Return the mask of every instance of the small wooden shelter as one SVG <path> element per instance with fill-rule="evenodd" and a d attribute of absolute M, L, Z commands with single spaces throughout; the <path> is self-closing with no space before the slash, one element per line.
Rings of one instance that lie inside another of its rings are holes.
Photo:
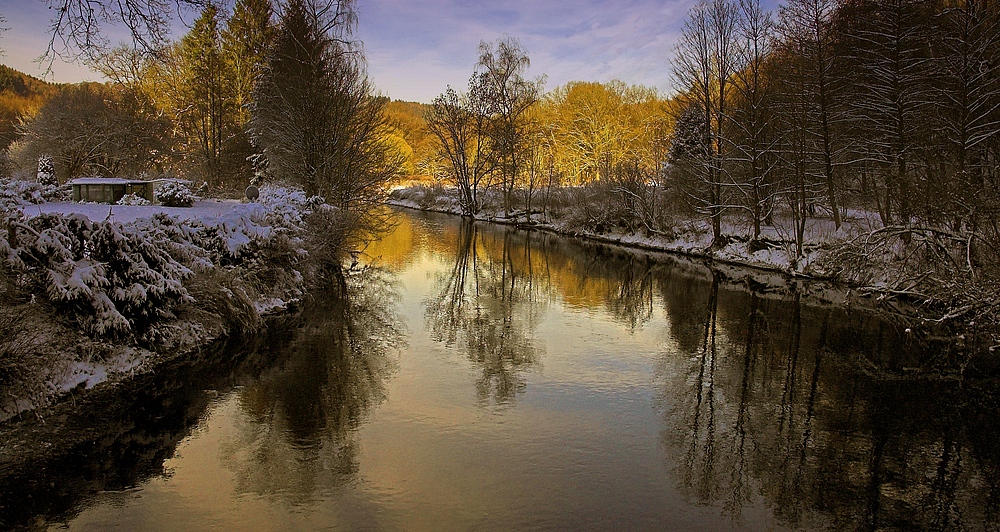
<path fill-rule="evenodd" d="M 134 194 L 152 202 L 154 199 L 153 192 L 155 184 L 151 181 L 130 179 L 95 177 L 76 178 L 68 183 L 72 186 L 72 200 L 78 202 L 82 201 L 115 204 L 126 194 Z"/>

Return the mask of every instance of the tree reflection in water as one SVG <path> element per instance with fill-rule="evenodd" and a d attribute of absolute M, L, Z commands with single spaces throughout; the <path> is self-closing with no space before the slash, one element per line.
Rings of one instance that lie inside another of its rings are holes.
<path fill-rule="evenodd" d="M 388 273 L 375 268 L 347 272 L 343 286 L 333 282 L 327 293 L 315 297 L 304 311 L 301 326 L 291 331 L 292 337 L 278 346 L 283 356 L 258 381 L 239 392 L 239 403 L 248 418 L 239 426 L 237 439 L 226 443 L 222 453 L 224 465 L 236 473 L 238 493 L 272 494 L 280 493 L 294 500 L 310 500 L 318 489 L 339 485 L 356 473 L 359 467 L 356 431 L 371 408 L 385 398 L 387 380 L 397 366 L 396 358 L 401 339 L 401 325 L 394 313 L 397 296 Z"/>
<path fill-rule="evenodd" d="M 767 507 L 784 526 L 844 529 L 953 529 L 997 526 L 1000 507 L 1000 392 L 992 379 L 929 379 L 926 372 L 969 357 L 932 334 L 909 334 L 870 311 L 817 304 L 796 290 L 763 290 L 751 280 L 735 280 L 698 262 L 631 252 L 465 221 L 454 226 L 459 237 L 438 236 L 457 251 L 450 269 L 438 279 L 434 297 L 425 302 L 425 318 L 435 340 L 461 348 L 482 370 L 479 393 L 500 402 L 512 399 L 524 382 L 519 373 L 536 362 L 544 338 L 536 338 L 532 322 L 548 301 L 558 300 L 573 308 L 603 309 L 608 317 L 630 330 L 663 326 L 666 332 L 657 378 L 662 409 L 664 457 L 675 470 L 679 491 L 694 503 L 720 506 L 737 524 L 744 523 L 746 509 Z M 524 266 L 529 251 L 533 267 Z"/>
<path fill-rule="evenodd" d="M 534 280 L 531 234 L 526 234 L 526 242 L 515 243 L 512 232 L 482 233 L 475 222 L 463 218 L 455 244 L 454 264 L 448 272 L 437 280 L 435 296 L 425 302 L 425 315 L 432 338 L 450 347 L 461 346 L 470 360 L 480 368 L 481 374 L 475 384 L 478 398 L 482 401 L 491 400 L 498 404 L 509 402 L 527 388 L 521 371 L 537 362 L 539 349 L 533 337 L 539 307 L 536 303 L 537 286 Z"/>
<path fill-rule="evenodd" d="M 682 493 L 701 504 L 718 504 L 738 523 L 743 517 L 743 507 L 763 499 L 782 522 L 795 527 L 831 526 L 835 529 L 962 529 L 974 524 L 997 525 L 996 439 L 987 444 L 978 434 L 998 435 L 996 419 L 972 413 L 998 410 L 993 390 L 983 393 L 970 381 L 929 380 L 860 371 L 876 359 L 889 364 L 907 357 L 902 344 L 879 340 L 890 334 L 866 315 L 804 305 L 798 294 L 780 297 L 724 287 L 717 272 L 698 281 L 659 276 L 668 323 L 679 350 L 666 350 L 660 363 L 667 457 L 676 467 Z M 926 344 L 919 348 L 926 353 L 940 352 L 940 347 Z M 697 345 L 692 337 L 695 319 L 701 332 Z M 702 284 L 692 291 L 691 282 Z"/>

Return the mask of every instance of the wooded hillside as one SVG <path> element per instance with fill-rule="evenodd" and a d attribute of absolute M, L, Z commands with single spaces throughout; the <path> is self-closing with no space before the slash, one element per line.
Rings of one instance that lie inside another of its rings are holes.
<path fill-rule="evenodd" d="M 26 74 L 4 65 L 0 65 L 0 150 L 6 149 L 15 139 L 16 135 L 15 128 L 21 116 L 33 114 L 41 106 L 44 101 L 56 92 L 57 86 Z"/>

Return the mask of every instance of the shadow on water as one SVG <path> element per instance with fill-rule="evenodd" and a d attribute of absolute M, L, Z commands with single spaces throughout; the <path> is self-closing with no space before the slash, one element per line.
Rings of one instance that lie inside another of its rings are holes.
<path fill-rule="evenodd" d="M 320 291 L 299 315 L 271 320 L 261 337 L 219 342 L 198 353 L 108 390 L 91 392 L 58 419 L 47 420 L 50 425 L 64 421 L 52 443 L 43 438 L 33 443 L 50 449 L 25 454 L 29 459 L 0 464 L 0 529 L 45 529 L 49 523 L 69 520 L 87 506 L 89 500 L 103 492 L 127 491 L 150 479 L 170 474 L 163 464 L 220 399 L 235 393 L 247 419 L 262 421 L 268 432 L 253 439 L 253 459 L 302 465 L 271 476 L 259 463 L 253 468 L 230 456 L 227 465 L 235 471 L 240 492 L 267 494 L 281 492 L 293 500 L 309 497 L 318 487 L 309 462 L 324 459 L 334 478 L 323 479 L 327 486 L 349 477 L 358 467 L 353 433 L 371 407 L 384 399 L 386 382 L 394 371 L 401 330 L 394 313 L 395 293 L 390 276 L 373 268 L 348 274 L 346 284 Z M 248 442 L 230 443 L 231 450 Z M 61 442 L 59 435 L 74 434 Z"/>
<path fill-rule="evenodd" d="M 1000 521 L 1000 387 L 987 360 L 975 359 L 938 332 L 894 324 L 868 309 L 825 304 L 793 288 L 757 284 L 696 261 L 605 246 L 441 216 L 411 214 L 399 224 L 386 264 L 401 271 L 399 279 L 422 279 L 435 270 L 431 287 L 397 287 L 395 275 L 373 267 L 349 273 L 345 283 L 320 292 L 300 315 L 270 323 L 265 335 L 242 344 L 221 344 L 111 390 L 87 394 L 77 406 L 56 412 L 66 421 L 24 422 L 23 432 L 52 447 L 0 465 L 0 528 L 45 529 L 107 502 L 100 492 L 131 489 L 171 475 L 170 460 L 200 442 L 202 455 L 173 471 L 206 489 L 216 486 L 220 470 L 200 471 L 203 464 L 217 465 L 232 483 L 237 500 L 248 508 L 263 500 L 280 516 L 311 510 L 323 515 L 341 510 L 358 525 L 427 523 L 450 516 L 461 500 L 478 519 L 480 507 L 441 487 L 441 481 L 479 486 L 495 465 L 487 459 L 474 461 L 480 478 L 433 460 L 498 439 L 492 427 L 502 427 L 510 441 L 522 441 L 533 466 L 509 467 L 503 482 L 532 484 L 495 487 L 504 496 L 489 518 L 508 524 L 639 524 L 716 528 L 728 519 L 738 528 L 814 528 L 871 530 L 997 528 Z M 442 409 L 468 421 L 443 423 L 449 434 L 437 432 L 431 415 L 415 425 L 400 406 L 374 426 L 400 437 L 362 448 L 365 424 L 392 384 L 402 397 L 427 397 L 420 386 L 433 376 L 447 388 L 469 386 L 467 372 L 424 362 L 437 355 L 407 351 L 406 378 L 392 380 L 404 331 L 396 311 L 413 289 L 417 326 L 473 369 L 474 405 L 463 395 L 435 395 Z M 379 480 L 362 458 L 390 461 L 404 455 L 413 462 L 389 475 L 394 497 L 367 498 L 356 485 Z M 466 416 L 468 409 L 504 404 L 503 416 Z M 187 439 L 197 425 L 217 419 L 219 427 L 204 430 L 212 437 Z M 956 362 L 971 361 L 964 374 L 953 370 Z M 593 338 L 610 340 L 586 354 Z M 400 449 L 423 440 L 430 448 Z M 552 489 L 540 495 L 535 484 Z"/>

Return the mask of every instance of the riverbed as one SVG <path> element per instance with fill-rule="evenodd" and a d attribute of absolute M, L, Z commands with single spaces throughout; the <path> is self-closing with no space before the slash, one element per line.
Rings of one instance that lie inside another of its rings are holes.
<path fill-rule="evenodd" d="M 273 321 L 260 337 L 210 348 L 198 359 L 141 379 L 80 407 L 86 419 L 73 425 L 89 437 L 0 478 L 0 525 L 12 528 L 90 530 L 436 530 L 605 529 L 719 530 L 988 528 L 997 524 L 1000 507 L 1000 430 L 994 380 L 942 378 L 964 352 L 926 332 L 786 287 L 758 286 L 696 260 L 632 251 L 441 215 L 398 210 L 394 230 L 364 250 L 344 284 L 315 294 L 300 316 Z"/>

